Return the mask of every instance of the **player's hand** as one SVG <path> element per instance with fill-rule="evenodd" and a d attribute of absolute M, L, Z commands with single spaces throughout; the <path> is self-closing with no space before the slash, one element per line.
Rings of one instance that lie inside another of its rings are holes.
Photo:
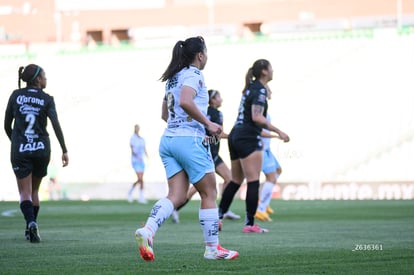
<path fill-rule="evenodd" d="M 63 167 L 66 167 L 67 166 L 69 162 L 69 158 L 67 153 L 63 153 L 62 156 L 62 161 Z"/>
<path fill-rule="evenodd" d="M 219 137 L 222 132 L 222 126 L 216 123 L 212 122 L 211 122 L 207 125 L 207 129 L 211 135 L 216 136 L 218 136 Z"/>
<path fill-rule="evenodd" d="M 290 140 L 289 136 L 283 132 L 281 131 L 279 134 L 280 138 L 285 142 L 289 142 Z"/>

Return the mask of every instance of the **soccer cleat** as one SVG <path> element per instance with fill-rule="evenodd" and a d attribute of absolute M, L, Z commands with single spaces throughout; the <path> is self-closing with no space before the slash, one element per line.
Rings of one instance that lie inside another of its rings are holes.
<path fill-rule="evenodd" d="M 269 215 L 274 213 L 274 210 L 269 206 L 267 206 L 266 211 L 268 215 L 269 213 Z"/>
<path fill-rule="evenodd" d="M 224 248 L 219 245 L 217 245 L 217 248 L 212 250 L 208 249 L 205 250 L 204 257 L 205 259 L 216 260 L 232 260 L 237 258 L 239 254 L 237 251 L 228 250 Z"/>
<path fill-rule="evenodd" d="M 218 228 L 219 231 L 222 231 L 223 224 L 222 219 L 219 219 Z"/>
<path fill-rule="evenodd" d="M 245 225 L 243 229 L 243 233 L 265 233 L 269 232 L 269 230 L 264 228 L 262 228 L 256 224 L 255 224 L 251 226 L 249 225 Z"/>
<path fill-rule="evenodd" d="M 39 233 L 39 230 L 37 225 L 36 222 L 32 221 L 28 226 L 29 234 L 29 239 L 31 243 L 39 243 L 41 240 Z"/>
<path fill-rule="evenodd" d="M 141 258 L 145 260 L 146 261 L 154 261 L 154 254 L 152 244 L 153 241 L 149 234 L 145 232 L 146 230 L 145 228 L 141 228 L 136 230 L 135 234 L 135 238 L 137 242 L 139 251 Z"/>
<path fill-rule="evenodd" d="M 254 217 L 262 221 L 272 221 L 272 220 L 266 212 L 264 212 L 256 211 L 256 213 Z"/>
<path fill-rule="evenodd" d="M 179 222 L 179 214 L 177 210 L 174 210 L 172 213 L 171 218 L 172 216 L 172 222 L 176 224 L 180 223 Z"/>
<path fill-rule="evenodd" d="M 26 240 L 30 240 L 30 238 L 29 229 L 26 229 L 25 232 L 25 236 Z"/>
<path fill-rule="evenodd" d="M 235 220 L 240 219 L 240 216 L 234 213 L 230 210 L 226 212 L 223 216 L 224 220 L 225 219 Z"/>
<path fill-rule="evenodd" d="M 138 199 L 138 203 L 141 204 L 147 204 L 148 203 L 146 199 L 143 198 L 139 198 L 141 199 Z"/>

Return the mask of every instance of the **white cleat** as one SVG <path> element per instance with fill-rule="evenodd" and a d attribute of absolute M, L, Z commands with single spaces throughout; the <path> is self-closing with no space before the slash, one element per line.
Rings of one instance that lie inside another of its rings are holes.
<path fill-rule="evenodd" d="M 136 230 L 135 234 L 135 238 L 137 242 L 138 246 L 138 248 L 141 258 L 145 260 L 146 261 L 154 261 L 154 256 L 153 247 L 152 243 L 153 241 L 152 237 L 150 237 L 145 228 L 140 228 Z"/>
<path fill-rule="evenodd" d="M 227 219 L 234 220 L 240 219 L 240 216 L 234 213 L 230 210 L 228 211 L 223 215 L 223 219 Z"/>
<path fill-rule="evenodd" d="M 206 249 L 204 256 L 205 259 L 216 260 L 232 260 L 237 258 L 239 254 L 237 251 L 228 250 L 218 245 L 216 249 L 210 250 Z"/>
<path fill-rule="evenodd" d="M 138 203 L 141 204 L 147 204 L 148 203 L 146 199 L 138 199 Z"/>

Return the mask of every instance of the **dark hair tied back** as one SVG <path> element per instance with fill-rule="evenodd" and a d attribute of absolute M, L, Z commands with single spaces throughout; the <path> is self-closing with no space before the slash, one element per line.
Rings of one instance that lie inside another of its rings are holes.
<path fill-rule="evenodd" d="M 20 66 L 18 72 L 18 86 L 19 90 L 21 88 L 21 84 L 20 81 L 22 77 L 22 75 L 24 68 L 23 66 Z"/>
<path fill-rule="evenodd" d="M 35 80 L 43 69 L 39 66 L 34 64 L 30 64 L 25 67 L 21 66 L 18 71 L 18 87 L 21 88 L 20 80 L 23 80 L 25 83 L 26 81 L 27 86 L 31 86 L 33 85 Z"/>
<path fill-rule="evenodd" d="M 247 90 L 250 83 L 256 79 L 258 79 L 261 77 L 262 73 L 263 70 L 267 70 L 269 67 L 270 63 L 268 60 L 264 59 L 259 59 L 254 62 L 253 66 L 249 68 L 246 74 L 245 81 L 245 86 L 242 92 L 244 94 L 246 90 Z"/>
<path fill-rule="evenodd" d="M 200 36 L 194 37 L 189 38 L 184 41 L 181 40 L 176 43 L 173 49 L 171 61 L 166 70 L 162 75 L 160 79 L 162 81 L 166 81 L 172 78 L 178 72 L 185 67 L 189 67 L 192 62 L 193 62 L 195 58 L 197 53 L 202 52 L 206 49 L 205 40 Z"/>

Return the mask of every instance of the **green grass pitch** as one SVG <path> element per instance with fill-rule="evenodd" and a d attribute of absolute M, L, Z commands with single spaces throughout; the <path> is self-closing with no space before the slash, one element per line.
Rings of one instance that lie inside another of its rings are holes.
<path fill-rule="evenodd" d="M 198 222 L 198 201 L 192 201 L 180 211 L 180 224 L 173 224 L 171 220 L 166 221 L 157 233 L 154 240 L 155 262 L 145 262 L 139 257 L 134 237 L 135 230 L 145 221 L 154 201 L 146 205 L 121 201 L 54 201 L 42 203 L 38 221 L 42 243 L 32 244 L 24 239 L 24 221 L 17 202 L 0 202 L 0 274 L 223 274 L 414 274 L 414 201 L 289 201 L 273 200 L 271 205 L 275 210 L 272 222 L 258 222 L 271 231 L 266 234 L 242 234 L 243 220 L 233 221 L 225 220 L 223 230 L 220 234 L 220 242 L 224 247 L 240 251 L 239 259 L 231 261 L 213 261 L 203 259 L 204 246 L 201 228 Z M 234 200 L 231 210 L 239 214 L 244 213 L 244 201 Z"/>

